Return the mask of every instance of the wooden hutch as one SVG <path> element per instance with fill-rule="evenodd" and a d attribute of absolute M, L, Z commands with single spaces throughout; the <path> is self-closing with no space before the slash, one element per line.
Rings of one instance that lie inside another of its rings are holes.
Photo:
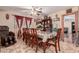
<path fill-rule="evenodd" d="M 37 27 L 39 29 L 40 27 L 42 31 L 47 31 L 52 32 L 52 19 L 49 17 L 45 16 L 44 19 L 36 23 L 37 25 L 40 24 L 42 24 Z"/>

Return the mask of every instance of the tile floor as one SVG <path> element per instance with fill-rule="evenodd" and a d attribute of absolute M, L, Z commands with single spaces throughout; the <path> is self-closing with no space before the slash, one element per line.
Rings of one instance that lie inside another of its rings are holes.
<path fill-rule="evenodd" d="M 7 47 L 5 48 L 6 47 L 1 47 L 0 49 L 0 53 L 35 53 L 35 48 L 31 49 L 33 48 L 27 46 L 21 39 L 20 39 L 16 41 L 18 42 L 13 45 L 9 47 Z M 61 51 L 58 53 L 78 53 L 79 51 L 79 47 L 76 47 L 74 44 L 61 41 L 60 42 Z M 51 46 L 50 48 L 46 50 L 46 53 L 55 53 L 55 51 L 54 47 Z M 43 51 L 44 50 L 40 49 L 39 48 L 38 53 L 43 53 Z"/>

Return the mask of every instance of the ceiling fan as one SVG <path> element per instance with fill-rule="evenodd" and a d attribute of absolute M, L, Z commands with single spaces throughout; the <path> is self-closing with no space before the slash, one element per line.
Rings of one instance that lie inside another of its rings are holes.
<path fill-rule="evenodd" d="M 39 16 L 42 12 L 42 8 L 38 7 L 32 7 L 32 12 L 37 14 L 34 14 Z"/>
<path fill-rule="evenodd" d="M 23 8 L 22 12 L 24 12 L 32 16 L 36 15 L 34 16 L 40 16 L 38 15 L 42 14 L 42 8 L 37 6 L 33 6 L 29 8 L 27 7 Z"/>

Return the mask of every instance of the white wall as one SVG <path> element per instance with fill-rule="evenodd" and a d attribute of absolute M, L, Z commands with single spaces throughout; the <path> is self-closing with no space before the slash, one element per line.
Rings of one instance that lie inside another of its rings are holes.
<path fill-rule="evenodd" d="M 9 27 L 9 31 L 13 31 L 13 32 L 17 33 L 18 28 L 17 25 L 14 15 L 18 15 L 23 16 L 30 17 L 30 16 L 17 12 L 4 11 L 0 11 L 0 26 L 1 26 L 5 25 Z M 36 22 L 32 21 L 32 23 L 31 27 L 34 28 L 35 28 L 35 23 Z M 25 21 L 24 19 L 22 28 L 26 27 Z M 6 17 L 6 14 L 9 14 L 9 19 L 7 21 Z M 31 19 L 33 20 L 35 19 Z"/>
<path fill-rule="evenodd" d="M 9 30 L 14 31 L 14 18 L 13 15 L 12 17 L 10 13 L 9 16 L 10 16 L 9 20 L 7 20 L 5 15 L 8 13 L 4 12 L 0 12 L 0 26 L 1 26 L 5 25 L 9 27 Z"/>

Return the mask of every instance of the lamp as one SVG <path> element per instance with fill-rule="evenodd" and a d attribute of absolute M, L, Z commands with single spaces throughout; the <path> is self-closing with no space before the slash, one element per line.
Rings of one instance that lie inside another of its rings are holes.
<path fill-rule="evenodd" d="M 54 21 L 59 21 L 60 19 L 56 13 L 54 20 L 53 18 Z"/>

